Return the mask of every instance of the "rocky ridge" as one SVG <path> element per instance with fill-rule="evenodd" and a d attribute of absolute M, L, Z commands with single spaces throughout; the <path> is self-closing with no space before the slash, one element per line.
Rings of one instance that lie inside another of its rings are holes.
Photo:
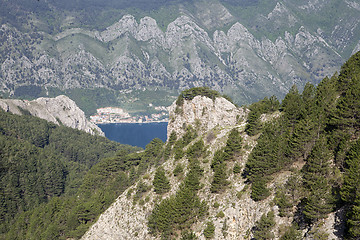
<path fill-rule="evenodd" d="M 0 90 L 14 95 L 16 88 L 29 85 L 52 87 L 63 89 L 80 88 L 110 88 L 118 90 L 131 89 L 141 89 L 147 87 L 175 89 L 181 89 L 200 86 L 208 86 L 231 95 L 236 102 L 247 102 L 275 94 L 282 97 L 294 83 L 302 87 L 307 81 L 316 82 L 338 70 L 344 61 L 343 51 L 351 42 L 351 53 L 357 50 L 359 22 L 352 11 L 348 19 L 333 27 L 331 36 L 319 27 L 315 32 L 293 13 L 297 11 L 317 11 L 324 8 L 323 1 L 295 7 L 287 1 L 274 4 L 274 8 L 264 14 L 257 16 L 255 22 L 269 28 L 279 25 L 286 30 L 272 38 L 256 36 L 251 28 L 247 27 L 222 4 L 216 1 L 194 6 L 196 10 L 194 14 L 184 11 L 162 31 L 155 19 L 148 16 L 138 19 L 131 15 L 124 15 L 116 22 L 102 31 L 73 28 L 67 29 L 53 36 L 43 32 L 25 33 L 8 24 L 0 26 L 0 39 L 4 44 L 0 49 L 0 66 Z M 358 4 L 347 0 L 346 8 L 356 11 Z M 229 26 L 228 30 L 223 29 L 224 25 Z M 211 20 L 218 19 L 218 24 Z M 214 7 L 220 11 L 213 11 Z"/>
<path fill-rule="evenodd" d="M 207 221 L 212 220 L 215 226 L 215 232 L 214 239 L 250 239 L 252 229 L 263 214 L 274 210 L 276 225 L 273 230 L 275 239 L 279 239 L 284 228 L 290 226 L 293 218 L 288 216 L 280 217 L 278 207 L 273 204 L 274 194 L 262 201 L 255 202 L 250 197 L 250 189 L 246 188 L 245 179 L 235 174 L 230 171 L 228 180 L 231 184 L 224 193 L 216 194 L 210 193 L 210 185 L 213 174 L 210 164 L 216 150 L 223 147 L 230 131 L 235 127 L 242 135 L 244 148 L 241 155 L 237 157 L 235 161 L 230 163 L 229 170 L 237 163 L 243 168 L 251 151 L 256 144 L 256 138 L 248 136 L 244 131 L 248 112 L 242 108 L 238 108 L 223 98 L 212 99 L 205 97 L 198 96 L 191 100 L 185 100 L 183 105 L 182 112 L 176 111 L 175 102 L 170 108 L 170 115 L 175 119 L 169 122 L 168 131 L 175 131 L 180 137 L 183 133 L 183 128 L 190 126 L 197 130 L 199 136 L 188 145 L 191 145 L 198 140 L 203 139 L 209 153 L 200 164 L 204 171 L 204 176 L 201 181 L 202 189 L 197 193 L 201 200 L 205 200 L 209 207 L 209 218 L 195 223 L 191 229 L 199 239 L 204 240 L 203 232 Z M 132 198 L 136 191 L 136 183 L 118 197 L 116 201 L 101 215 L 97 221 L 82 238 L 82 240 L 99 239 L 161 239 L 150 234 L 147 225 L 147 219 L 160 199 L 164 199 L 174 194 L 179 188 L 179 180 L 172 174 L 177 163 L 187 167 L 188 160 L 185 156 L 176 162 L 173 155 L 162 164 L 172 187 L 170 191 L 162 196 L 157 194 L 152 190 L 142 197 L 145 199 L 142 204 L 135 204 Z M 331 213 L 327 219 L 326 223 L 319 228 L 328 234 L 331 239 L 341 239 L 336 234 L 334 227 L 339 220 L 339 213 Z M 284 184 L 291 174 L 291 171 L 284 171 L 277 174 L 276 178 L 267 186 L 273 189 Z M 151 168 L 142 181 L 146 184 L 151 185 L 154 178 L 155 169 Z M 303 231 L 303 239 L 311 239 L 311 232 L 313 225 Z M 278 111 L 270 116 L 262 116 L 262 121 L 268 121 L 279 116 Z M 218 212 L 223 212 L 225 217 L 218 216 Z M 298 169 L 302 166 L 292 166 Z M 220 207 L 213 207 L 216 203 Z"/>
<path fill-rule="evenodd" d="M 39 98 L 32 101 L 22 100 L 4 99 L 0 99 L 0 106 L 4 111 L 9 112 L 20 115 L 27 114 L 41 118 L 54 123 L 58 125 L 61 124 L 65 125 L 65 126 L 84 131 L 93 135 L 97 135 L 104 136 L 104 134 L 100 128 L 96 125 L 87 120 L 83 111 L 76 105 L 74 101 L 63 95 L 61 95 L 55 98 Z"/>

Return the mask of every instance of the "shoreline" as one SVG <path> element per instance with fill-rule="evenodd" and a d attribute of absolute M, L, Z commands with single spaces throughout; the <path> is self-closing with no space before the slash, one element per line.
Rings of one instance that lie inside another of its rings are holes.
<path fill-rule="evenodd" d="M 114 124 L 144 124 L 159 123 L 167 123 L 170 121 L 150 121 L 152 122 L 146 121 L 148 122 L 109 122 L 99 123 L 95 123 L 93 124 L 99 125 Z"/>

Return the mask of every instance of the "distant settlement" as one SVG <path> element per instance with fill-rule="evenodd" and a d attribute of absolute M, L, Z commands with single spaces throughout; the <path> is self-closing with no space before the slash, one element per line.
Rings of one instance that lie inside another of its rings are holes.
<path fill-rule="evenodd" d="M 148 115 L 132 116 L 122 108 L 112 107 L 101 108 L 97 109 L 97 114 L 90 116 L 90 121 L 95 124 L 116 123 L 140 123 L 163 122 L 168 122 L 168 112 L 166 107 L 161 106 L 159 107 L 155 107 L 156 113 L 150 114 Z"/>

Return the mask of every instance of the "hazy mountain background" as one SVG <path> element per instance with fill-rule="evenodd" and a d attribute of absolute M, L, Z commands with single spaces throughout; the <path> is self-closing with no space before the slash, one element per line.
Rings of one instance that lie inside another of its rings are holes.
<path fill-rule="evenodd" d="M 349 0 L 274 1 L 268 0 L 261 1 L 253 0 L 169 1 L 153 0 L 149 1 L 81 0 L 72 1 L 38 0 L 0 0 L 0 88 L 3 97 L 31 98 L 64 94 L 73 99 L 89 116 L 97 107 L 113 105 L 120 106 L 135 112 L 153 112 L 155 106 L 168 105 L 175 99 L 180 90 L 196 86 L 207 86 L 229 95 L 239 104 L 247 104 L 272 95 L 282 98 L 295 83 L 301 90 L 307 81 L 316 84 L 323 78 L 336 72 L 345 61 L 360 48 L 360 3 Z"/>

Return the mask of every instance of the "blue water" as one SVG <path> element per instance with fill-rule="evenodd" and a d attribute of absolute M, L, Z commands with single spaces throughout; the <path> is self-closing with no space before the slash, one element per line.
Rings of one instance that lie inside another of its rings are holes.
<path fill-rule="evenodd" d="M 119 142 L 123 144 L 128 144 L 134 146 L 138 146 L 144 148 L 153 138 L 158 138 L 165 142 L 167 134 L 167 122 L 163 122 L 159 123 L 123 123 L 101 124 L 98 125 L 102 130 L 107 138 L 111 140 Z"/>

